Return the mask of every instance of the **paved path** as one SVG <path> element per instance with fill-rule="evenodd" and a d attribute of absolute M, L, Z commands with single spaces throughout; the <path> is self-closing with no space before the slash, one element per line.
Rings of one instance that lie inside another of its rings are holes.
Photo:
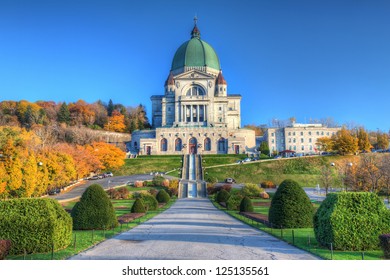
<path fill-rule="evenodd" d="M 150 259 L 157 260 L 190 259 L 213 260 L 226 259 L 230 260 L 265 259 L 298 259 L 302 260 L 317 259 L 316 257 L 240 222 L 214 207 L 208 199 L 179 199 L 171 208 L 148 221 L 135 228 L 103 242 L 96 246 L 71 258 L 79 260 L 104 259 L 124 260 L 135 259 L 146 260 Z"/>

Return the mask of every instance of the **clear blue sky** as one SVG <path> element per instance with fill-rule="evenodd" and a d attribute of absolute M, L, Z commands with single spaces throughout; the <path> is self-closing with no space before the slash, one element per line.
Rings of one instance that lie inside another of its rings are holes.
<path fill-rule="evenodd" d="M 310 119 L 332 117 L 340 124 L 354 122 L 372 130 L 380 129 L 388 132 L 390 124 L 390 1 L 360 0 L 294 1 L 271 0 L 209 1 L 150 1 L 119 0 L 115 1 L 51 0 L 0 0 L 0 100 L 49 100 L 70 102 L 82 99 L 91 102 L 101 99 L 106 102 L 111 98 L 116 103 L 132 106 L 142 103 L 146 105 L 149 116 L 151 112 L 150 95 L 163 93 L 163 84 L 169 72 L 173 55 L 180 44 L 189 39 L 194 15 L 197 14 L 201 38 L 213 46 L 219 56 L 229 92 L 242 94 L 242 124 L 266 124 L 273 118 L 284 119 L 295 116 L 300 123 Z"/>

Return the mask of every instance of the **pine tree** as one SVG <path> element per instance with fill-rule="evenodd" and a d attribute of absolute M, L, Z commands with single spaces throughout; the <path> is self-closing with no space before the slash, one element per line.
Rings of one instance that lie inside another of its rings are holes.
<path fill-rule="evenodd" d="M 109 117 L 111 117 L 113 112 L 115 108 L 112 100 L 110 98 L 107 108 L 107 113 Z"/>
<path fill-rule="evenodd" d="M 61 106 L 58 113 L 57 114 L 57 119 L 59 123 L 64 123 L 69 124 L 70 122 L 70 112 L 68 106 L 64 101 L 61 105 Z"/>

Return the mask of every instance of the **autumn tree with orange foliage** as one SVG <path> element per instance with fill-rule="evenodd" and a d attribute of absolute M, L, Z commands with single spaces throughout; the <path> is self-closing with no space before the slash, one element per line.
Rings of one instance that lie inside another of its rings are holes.
<path fill-rule="evenodd" d="M 91 152 L 91 150 L 79 145 L 72 145 L 65 143 L 60 143 L 55 146 L 55 150 L 68 154 L 74 159 L 77 176 L 77 179 L 89 176 L 90 172 L 96 172 L 104 167 L 98 157 Z"/>
<path fill-rule="evenodd" d="M 124 165 L 125 152 L 124 152 L 120 149 L 110 144 L 109 144 L 102 142 L 95 142 L 87 146 L 87 149 L 100 160 L 104 167 L 104 169 L 118 168 Z"/>
<path fill-rule="evenodd" d="M 104 127 L 105 130 L 117 132 L 125 132 L 126 128 L 125 121 L 125 116 L 116 110 L 114 110 L 111 117 L 108 118 L 108 122 L 107 123 Z"/>

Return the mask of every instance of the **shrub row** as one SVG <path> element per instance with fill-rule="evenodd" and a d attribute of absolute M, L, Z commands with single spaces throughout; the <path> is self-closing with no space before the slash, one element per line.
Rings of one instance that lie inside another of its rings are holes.
<path fill-rule="evenodd" d="M 0 260 L 4 260 L 9 253 L 11 248 L 11 241 L 9 240 L 0 240 Z"/>
<path fill-rule="evenodd" d="M 36 253 L 47 252 L 51 251 L 53 245 L 55 250 L 63 248 L 69 245 L 72 239 L 72 219 L 56 200 L 47 198 L 39 199 L 14 199 L 0 202 L 0 239 L 11 240 L 12 246 L 9 254 Z"/>
<path fill-rule="evenodd" d="M 108 196 L 112 199 L 128 199 L 130 194 L 129 190 L 125 187 L 120 187 L 122 188 L 114 189 L 109 189 L 107 192 Z"/>
<path fill-rule="evenodd" d="M 380 242 L 380 246 L 384 254 L 385 259 L 390 259 L 390 234 L 384 234 L 379 236 Z"/>

